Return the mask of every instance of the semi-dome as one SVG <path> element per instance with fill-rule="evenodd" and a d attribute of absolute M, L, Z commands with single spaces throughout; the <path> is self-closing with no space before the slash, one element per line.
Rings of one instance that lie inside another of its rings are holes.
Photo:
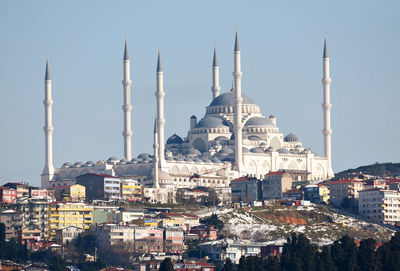
<path fill-rule="evenodd" d="M 259 141 L 264 140 L 258 136 L 253 135 L 249 135 L 251 136 L 248 136 L 248 139 L 252 141 Z"/>
<path fill-rule="evenodd" d="M 221 118 L 207 116 L 205 117 L 199 121 L 199 123 L 194 127 L 197 128 L 212 128 L 225 127 L 227 126 Z"/>
<path fill-rule="evenodd" d="M 179 136 L 176 134 L 174 134 L 170 137 L 169 137 L 166 143 L 167 144 L 179 144 L 183 143 L 183 139 Z"/>
<path fill-rule="evenodd" d="M 270 120 L 263 117 L 253 117 L 248 120 L 247 121 L 244 126 L 246 127 L 253 126 L 274 126 L 274 125 Z"/>
<path fill-rule="evenodd" d="M 248 153 L 251 151 L 246 147 L 242 147 L 242 152 L 244 153 Z"/>
<path fill-rule="evenodd" d="M 292 133 L 289 133 L 288 135 L 284 137 L 284 141 L 287 142 L 298 142 L 300 141 L 298 137 Z"/>
<path fill-rule="evenodd" d="M 210 106 L 233 106 L 235 103 L 235 92 L 225 92 L 216 97 L 211 103 Z M 242 93 L 242 96 L 243 100 L 242 104 L 256 104 L 248 96 Z"/>

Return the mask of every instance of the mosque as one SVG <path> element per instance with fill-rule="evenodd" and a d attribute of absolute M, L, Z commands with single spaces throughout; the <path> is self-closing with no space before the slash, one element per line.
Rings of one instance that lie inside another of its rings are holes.
<path fill-rule="evenodd" d="M 174 134 L 164 141 L 164 102 L 163 73 L 160 53 L 159 51 L 156 72 L 157 89 L 155 93 L 157 114 L 154 125 L 154 154 L 143 153 L 132 159 L 131 144 L 131 118 L 130 89 L 131 85 L 130 74 L 130 60 L 126 40 L 123 61 L 123 95 L 124 99 L 123 110 L 124 122 L 123 133 L 124 159 L 113 157 L 106 160 L 70 163 L 66 162 L 60 168 L 54 169 L 52 161 L 52 113 L 51 82 L 48 60 L 46 62 L 44 108 L 45 106 L 45 166 L 41 176 L 42 187 L 47 188 L 74 183 L 77 176 L 89 173 L 106 174 L 122 178 L 137 180 L 150 187 L 172 191 L 178 188 L 191 188 L 197 186 L 203 186 L 217 188 L 228 188 L 231 180 L 243 176 L 253 176 L 261 178 L 268 172 L 282 170 L 289 172 L 294 179 L 315 181 L 328 179 L 333 177 L 331 162 L 330 93 L 329 60 L 326 39 L 324 40 L 323 59 L 323 76 L 322 80 L 323 90 L 323 128 L 324 156 L 319 156 L 304 146 L 296 135 L 291 133 L 286 136 L 280 132 L 275 115 L 266 117 L 261 114 L 260 107 L 252 99 L 242 92 L 241 79 L 242 75 L 239 39 L 236 31 L 234 50 L 234 65 L 232 89 L 220 94 L 218 61 L 215 46 L 212 69 L 212 101 L 206 108 L 204 117 L 198 119 L 194 114 L 190 119 L 190 129 L 184 138 Z"/>

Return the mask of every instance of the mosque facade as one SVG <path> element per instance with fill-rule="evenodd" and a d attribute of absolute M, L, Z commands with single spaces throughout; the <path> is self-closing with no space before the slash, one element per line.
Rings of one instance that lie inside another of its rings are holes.
<path fill-rule="evenodd" d="M 275 115 L 263 116 L 259 106 L 241 90 L 241 71 L 239 39 L 236 31 L 234 54 L 233 89 L 220 94 L 219 77 L 219 68 L 215 47 L 214 52 L 212 72 L 212 101 L 206 108 L 204 116 L 199 119 L 193 115 L 190 119 L 190 129 L 184 138 L 174 134 L 164 141 L 164 101 L 163 74 L 160 51 L 158 55 L 156 74 L 157 88 L 155 93 L 156 103 L 156 117 L 154 125 L 154 137 L 153 154 L 143 153 L 134 158 L 131 157 L 131 132 L 130 75 L 130 64 L 127 43 L 125 42 L 123 65 L 123 78 L 122 82 L 124 99 L 123 110 L 124 121 L 123 136 L 124 159 L 113 157 L 106 160 L 70 163 L 66 162 L 60 168 L 54 169 L 52 161 L 52 116 L 51 81 L 48 61 L 46 62 L 45 91 L 44 105 L 45 109 L 45 166 L 41 176 L 42 187 L 47 188 L 74 183 L 77 176 L 88 173 L 107 174 L 129 179 L 135 179 L 150 187 L 172 191 L 178 188 L 190 188 L 198 186 L 217 188 L 228 188 L 231 180 L 243 176 L 253 176 L 261 178 L 269 172 L 283 170 L 290 173 L 294 179 L 315 181 L 328 179 L 333 177 L 331 162 L 330 91 L 329 62 L 326 40 L 324 41 L 323 60 L 323 76 L 322 80 L 323 90 L 323 129 L 324 155 L 319 156 L 303 145 L 299 138 L 292 133 L 285 135 L 280 132 Z"/>

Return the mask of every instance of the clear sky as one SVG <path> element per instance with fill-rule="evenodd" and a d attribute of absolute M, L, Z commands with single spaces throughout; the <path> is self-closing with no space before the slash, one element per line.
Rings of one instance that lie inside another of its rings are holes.
<path fill-rule="evenodd" d="M 399 87 L 400 1 L 353 1 L 236 1 L 232 0 L 206 1 L 104 1 L 96 0 L 74 1 L 20 1 L 2 0 L 0 6 L 0 184 L 10 181 L 27 181 L 35 185 L 40 185 L 40 174 L 44 165 L 44 112 L 43 108 L 45 57 L 49 56 L 53 86 L 54 166 L 59 168 L 66 160 L 71 162 L 106 159 L 112 156 L 123 157 L 122 120 L 122 60 L 124 39 L 127 35 L 132 65 L 132 99 L 133 155 L 152 151 L 152 128 L 155 115 L 155 76 L 157 48 L 161 48 L 164 73 L 165 93 L 166 138 L 175 133 L 181 136 L 187 136 L 190 115 L 195 114 L 199 119 L 205 114 L 205 106 L 211 102 L 211 71 L 213 44 L 217 45 L 222 91 L 230 90 L 232 80 L 234 32 L 238 26 L 242 58 L 242 90 L 260 105 L 263 115 L 276 114 L 278 127 L 285 134 L 292 132 L 309 148 L 322 155 L 322 55 L 323 35 L 327 33 L 331 63 L 332 137 L 333 167 L 335 172 L 345 169 L 375 162 L 400 162 L 400 91 Z"/>

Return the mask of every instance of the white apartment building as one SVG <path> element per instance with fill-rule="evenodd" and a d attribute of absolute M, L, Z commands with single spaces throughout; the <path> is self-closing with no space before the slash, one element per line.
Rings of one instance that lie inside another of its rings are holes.
<path fill-rule="evenodd" d="M 390 190 L 386 190 L 375 188 L 376 189 L 371 189 L 359 191 L 359 213 L 363 216 L 373 221 L 381 223 L 390 224 L 394 224 L 400 221 L 400 194 L 398 191 Z"/>

